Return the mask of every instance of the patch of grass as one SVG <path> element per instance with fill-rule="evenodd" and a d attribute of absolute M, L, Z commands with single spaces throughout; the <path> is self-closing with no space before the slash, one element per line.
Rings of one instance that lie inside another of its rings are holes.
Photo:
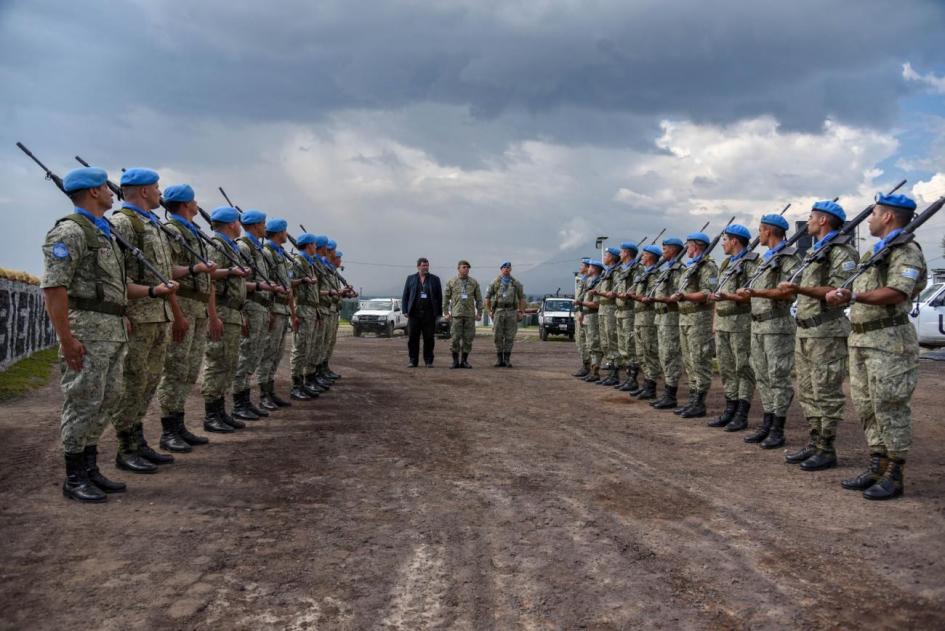
<path fill-rule="evenodd" d="M 0 374 L 0 401 L 6 401 L 21 396 L 30 391 L 44 386 L 48 381 L 52 370 L 57 363 L 58 345 L 54 347 L 37 352 L 30 356 L 15 363 Z"/>

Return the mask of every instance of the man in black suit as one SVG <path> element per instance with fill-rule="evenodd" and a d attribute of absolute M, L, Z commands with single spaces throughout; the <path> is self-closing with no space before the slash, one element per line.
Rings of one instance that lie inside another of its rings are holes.
<path fill-rule="evenodd" d="M 434 358 L 435 328 L 437 320 L 442 314 L 442 292 L 440 280 L 437 276 L 429 274 L 429 261 L 422 256 L 417 262 L 418 273 L 408 276 L 403 290 L 402 303 L 404 311 L 408 318 L 407 334 L 408 340 L 409 367 L 418 367 L 420 339 L 421 333 L 423 338 L 423 354 L 425 366 L 432 367 Z"/>

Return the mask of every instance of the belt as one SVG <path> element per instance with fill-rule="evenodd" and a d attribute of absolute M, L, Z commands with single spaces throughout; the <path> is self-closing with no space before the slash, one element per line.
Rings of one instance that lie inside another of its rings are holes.
<path fill-rule="evenodd" d="M 698 303 L 690 305 L 688 304 L 680 306 L 679 310 L 681 314 L 686 315 L 694 313 L 708 311 L 712 310 L 713 306 L 711 303 Z"/>
<path fill-rule="evenodd" d="M 190 299 L 201 302 L 205 304 L 209 303 L 209 294 L 203 293 L 191 288 L 179 287 L 177 291 L 177 296 Z"/>
<path fill-rule="evenodd" d="M 718 311 L 715 313 L 719 317 L 729 317 L 737 315 L 747 314 L 751 312 L 751 308 L 750 304 L 744 304 L 736 307 L 727 313 L 722 313 Z"/>
<path fill-rule="evenodd" d="M 101 313 L 118 316 L 125 316 L 127 311 L 126 305 L 101 301 L 95 299 L 75 298 L 70 297 L 68 301 L 69 308 L 82 311 L 87 311 Z"/>
<path fill-rule="evenodd" d="M 277 304 L 284 305 L 288 305 L 289 301 L 288 297 L 280 296 L 276 296 L 274 300 L 276 305 Z"/>
<path fill-rule="evenodd" d="M 218 306 L 222 306 L 239 311 L 241 311 L 243 306 L 246 302 L 242 299 L 237 297 L 228 297 L 222 300 L 219 294 L 217 296 L 217 302 Z"/>
<path fill-rule="evenodd" d="M 909 323 L 908 316 L 904 313 L 899 313 L 894 316 L 873 320 L 863 323 L 852 323 L 852 329 L 854 333 L 864 333 L 890 327 L 904 325 Z"/>
<path fill-rule="evenodd" d="M 787 310 L 773 310 L 758 314 L 752 314 L 752 321 L 757 322 L 762 322 L 771 320 L 776 318 L 788 316 L 790 312 Z"/>
<path fill-rule="evenodd" d="M 248 299 L 264 307 L 268 308 L 271 304 L 271 299 L 266 297 L 261 297 L 254 293 L 249 295 Z"/>
<path fill-rule="evenodd" d="M 813 328 L 822 324 L 838 319 L 844 315 L 844 311 L 841 309 L 830 309 L 824 311 L 817 315 L 809 318 L 801 319 L 800 318 L 796 319 L 797 326 L 803 329 Z"/>
<path fill-rule="evenodd" d="M 622 311 L 632 311 L 634 306 L 630 305 L 620 306 L 618 304 L 617 309 L 617 310 Z"/>
<path fill-rule="evenodd" d="M 657 314 L 663 314 L 675 312 L 678 312 L 678 304 L 672 303 L 669 304 L 661 303 L 653 306 Z"/>

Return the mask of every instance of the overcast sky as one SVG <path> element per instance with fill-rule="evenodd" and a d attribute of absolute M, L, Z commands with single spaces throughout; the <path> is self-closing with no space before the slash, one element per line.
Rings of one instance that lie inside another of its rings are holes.
<path fill-rule="evenodd" d="M 945 6 L 940 0 L 644 1 L 451 0 L 385 2 L 286 0 L 275 3 L 211 0 L 189 3 L 161 0 L 68 2 L 0 0 L 0 206 L 7 233 L 0 266 L 40 273 L 42 239 L 54 220 L 70 211 L 67 201 L 13 145 L 20 139 L 60 174 L 73 167 L 76 153 L 119 178 L 122 166 L 148 166 L 161 172 L 161 184 L 191 183 L 205 209 L 223 204 L 216 187 L 223 185 L 242 208 L 253 207 L 337 239 L 345 254 L 347 279 L 370 294 L 398 290 L 418 255 L 427 255 L 440 275 L 452 275 L 457 258 L 468 258 L 481 281 L 493 277 L 500 260 L 511 259 L 518 274 L 543 261 L 567 283 L 576 256 L 592 253 L 596 235 L 609 235 L 611 244 L 659 231 L 682 235 L 709 220 L 715 233 L 732 214 L 756 231 L 758 217 L 793 202 L 789 219 L 805 218 L 812 200 L 838 196 L 851 216 L 865 206 L 875 192 L 908 177 L 907 191 L 926 205 L 945 192 Z M 941 248 L 945 212 L 920 236 L 931 265 L 945 268 Z"/>

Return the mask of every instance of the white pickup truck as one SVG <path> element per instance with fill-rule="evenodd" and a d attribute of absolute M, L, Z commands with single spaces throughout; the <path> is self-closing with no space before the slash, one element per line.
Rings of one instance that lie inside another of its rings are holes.
<path fill-rule="evenodd" d="M 916 328 L 920 345 L 934 347 L 945 346 L 945 283 L 940 282 L 928 285 L 920 294 L 918 298 L 918 314 L 909 316 Z"/>
<path fill-rule="evenodd" d="M 543 341 L 547 340 L 549 335 L 566 335 L 573 341 L 575 332 L 574 300 L 570 298 L 562 298 L 554 296 L 544 297 L 538 312 L 539 337 Z"/>
<path fill-rule="evenodd" d="M 353 335 L 358 338 L 363 332 L 371 332 L 388 337 L 392 337 L 395 330 L 400 329 L 407 330 L 407 319 L 401 308 L 401 300 L 393 298 L 376 298 L 362 301 L 359 305 L 359 309 L 352 316 L 351 320 Z"/>

